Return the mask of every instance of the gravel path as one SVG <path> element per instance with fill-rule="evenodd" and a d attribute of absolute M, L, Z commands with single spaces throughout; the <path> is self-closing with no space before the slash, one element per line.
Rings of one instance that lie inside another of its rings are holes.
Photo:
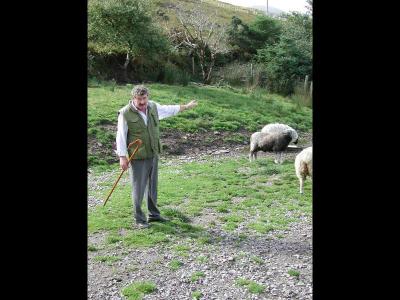
<path fill-rule="evenodd" d="M 121 289 L 134 281 L 150 280 L 156 284 L 157 290 L 142 299 L 192 299 L 191 294 L 196 290 L 202 293 L 201 299 L 312 299 L 312 226 L 311 217 L 301 215 L 298 222 L 290 224 L 285 231 L 274 231 L 264 234 L 249 232 L 243 224 L 233 232 L 223 231 L 218 223 L 214 226 L 209 226 L 211 222 L 218 219 L 219 214 L 211 209 L 204 210 L 202 215 L 192 220 L 192 224 L 202 226 L 212 237 L 211 244 L 199 244 L 188 237 L 177 239 L 177 243 L 192 246 L 186 257 L 173 249 L 177 244 L 160 245 L 150 248 L 126 248 L 119 242 L 111 246 L 105 247 L 106 233 L 102 232 L 88 235 L 88 244 L 95 246 L 98 250 L 88 252 L 88 299 L 110 300 L 125 299 L 121 294 Z M 208 158 L 222 159 L 228 156 L 247 156 L 248 146 L 231 149 L 223 148 L 207 153 L 206 151 L 190 155 L 162 158 L 161 163 L 168 165 L 204 160 Z M 103 199 L 98 199 L 99 195 L 104 195 L 109 188 L 101 185 L 104 181 L 112 182 L 117 178 L 119 170 L 95 176 L 89 172 L 88 177 L 89 195 L 88 204 L 89 210 L 103 202 Z M 252 280 L 266 288 L 262 294 L 251 294 L 246 287 L 240 286 L 236 283 L 238 278 Z M 111 264 L 95 261 L 95 256 L 117 256 L 122 259 Z M 178 260 L 184 264 L 178 270 L 172 270 L 168 265 L 172 260 Z M 204 272 L 204 276 L 192 283 L 191 276 L 196 271 Z M 284 159 L 293 159 L 298 152 L 287 152 Z M 303 148 L 311 144 L 311 134 L 305 141 Z M 128 176 L 124 176 L 119 184 L 128 184 Z M 298 276 L 289 275 L 288 270 L 298 271 Z M 259 157 L 272 155 L 268 153 L 259 153 Z M 241 202 L 240 197 L 234 201 Z"/>
<path fill-rule="evenodd" d="M 156 284 L 157 290 L 143 299 L 191 299 L 190 294 L 197 289 L 203 294 L 202 299 L 312 299 L 312 229 L 310 220 L 305 217 L 301 222 L 293 224 L 285 231 L 277 231 L 267 234 L 250 236 L 242 241 L 238 236 L 216 229 L 208 230 L 218 241 L 210 244 L 193 247 L 187 257 L 181 256 L 169 246 L 165 247 L 160 246 L 142 249 L 127 249 L 119 245 L 112 249 L 105 249 L 94 252 L 89 252 L 88 260 L 89 286 L 88 291 L 89 299 L 123 299 L 120 294 L 122 288 L 134 281 L 150 280 Z M 249 293 L 245 288 L 239 286 L 235 283 L 238 277 L 255 281 L 266 288 L 264 292 L 258 295 Z M 122 260 L 110 265 L 94 261 L 93 257 L 99 255 L 112 255 L 122 257 Z M 89 244 L 96 245 L 101 245 L 106 235 L 100 233 L 89 237 Z M 182 262 L 183 266 L 175 272 L 169 268 L 168 264 L 173 258 Z M 191 275 L 196 271 L 203 271 L 205 276 L 195 283 L 190 281 Z M 288 270 L 296 270 L 301 274 L 297 277 L 288 274 Z M 205 253 L 205 262 L 198 258 Z"/>

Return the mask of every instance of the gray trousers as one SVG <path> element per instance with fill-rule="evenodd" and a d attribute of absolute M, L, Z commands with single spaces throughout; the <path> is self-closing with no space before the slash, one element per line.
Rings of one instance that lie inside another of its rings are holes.
<path fill-rule="evenodd" d="M 158 175 L 158 158 L 156 155 L 154 158 L 137 160 L 133 160 L 130 165 L 129 171 L 132 188 L 132 197 L 134 208 L 134 212 L 136 223 L 141 222 L 146 222 L 147 220 L 141 208 L 142 203 L 146 190 L 147 192 L 147 205 L 149 213 L 149 217 L 156 217 L 160 216 L 160 212 L 157 207 L 157 197 Z"/>

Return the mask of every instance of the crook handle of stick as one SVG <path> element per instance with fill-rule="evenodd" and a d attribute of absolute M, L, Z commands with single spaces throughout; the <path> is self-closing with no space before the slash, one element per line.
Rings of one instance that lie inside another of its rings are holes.
<path fill-rule="evenodd" d="M 135 144 L 137 144 L 137 145 L 132 154 L 129 158 L 128 163 L 128 165 L 133 158 L 139 148 L 142 144 L 142 140 L 138 139 L 137 139 L 128 145 L 128 149 Z M 117 179 L 114 184 L 109 194 L 104 202 L 103 206 L 105 206 L 107 202 L 115 188 L 120 179 L 125 171 L 126 170 L 122 170 L 122 171 Z"/>

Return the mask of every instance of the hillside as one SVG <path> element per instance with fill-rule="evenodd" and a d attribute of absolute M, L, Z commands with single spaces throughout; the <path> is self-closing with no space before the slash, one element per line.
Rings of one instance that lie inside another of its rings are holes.
<path fill-rule="evenodd" d="M 281 10 L 274 7 L 269 6 L 268 9 L 268 14 L 270 15 L 277 16 L 285 12 Z M 256 5 L 258 6 L 252 6 L 252 8 L 263 11 L 263 12 L 267 13 L 267 7 L 266 5 L 262 6 L 260 5 Z"/>
<path fill-rule="evenodd" d="M 179 22 L 176 17 L 176 11 L 181 4 L 186 9 L 190 9 L 197 5 L 201 5 L 203 12 L 207 12 L 207 15 L 212 15 L 216 13 L 218 23 L 226 25 L 230 23 L 232 16 L 237 16 L 246 23 L 250 23 L 256 16 L 263 13 L 253 8 L 245 8 L 213 0 L 205 0 L 201 1 L 195 0 L 153 0 L 153 3 L 157 12 L 158 20 L 162 27 L 170 29 L 177 26 Z"/>

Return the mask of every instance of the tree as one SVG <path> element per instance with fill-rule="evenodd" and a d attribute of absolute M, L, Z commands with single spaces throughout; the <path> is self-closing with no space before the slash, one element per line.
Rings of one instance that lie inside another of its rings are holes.
<path fill-rule="evenodd" d="M 257 59 L 265 65 L 268 78 L 267 84 L 272 91 L 287 95 L 294 91 L 294 86 L 297 80 L 311 74 L 312 72 L 312 20 L 309 14 L 292 13 L 285 16 L 283 22 L 282 33 L 279 42 L 271 46 L 262 48 L 258 52 Z"/>
<path fill-rule="evenodd" d="M 230 52 L 235 60 L 242 60 L 247 61 L 256 53 L 256 49 L 253 47 L 252 43 L 250 30 L 248 25 L 243 22 L 239 17 L 233 16 L 230 24 L 227 30 L 227 41 L 231 48 Z"/>
<path fill-rule="evenodd" d="M 88 7 L 88 48 L 97 53 L 104 54 L 121 54 L 125 55 L 125 60 L 122 66 L 125 78 L 127 81 L 127 68 L 130 62 L 136 57 L 164 51 L 167 49 L 167 41 L 161 34 L 158 28 L 153 25 L 150 13 L 151 9 L 145 0 L 89 0 Z"/>
<path fill-rule="evenodd" d="M 253 56 L 257 54 L 257 49 L 261 49 L 267 45 L 271 45 L 277 42 L 281 33 L 281 26 L 278 20 L 265 16 L 257 16 L 255 20 L 249 25 L 245 24 L 242 20 L 235 16 L 233 16 L 228 31 L 228 42 L 231 47 L 231 52 L 234 58 L 241 60 L 248 61 L 253 58 Z"/>
<path fill-rule="evenodd" d="M 291 94 L 294 90 L 294 85 L 299 78 L 304 78 L 304 76 L 310 74 L 311 70 L 311 62 L 308 57 L 305 56 L 304 53 L 297 48 L 293 40 L 283 37 L 278 43 L 273 46 L 262 49 L 258 51 L 258 60 L 264 63 L 266 67 L 267 79 L 268 77 L 267 86 L 271 91 L 286 95 Z"/>
<path fill-rule="evenodd" d="M 254 42 L 253 41 L 253 46 L 255 49 L 259 49 L 268 45 L 272 45 L 279 41 L 282 29 L 282 26 L 280 21 L 271 17 L 267 16 L 257 16 L 255 20 L 249 26 L 251 34 L 251 38 Z"/>
<path fill-rule="evenodd" d="M 307 10 L 307 13 L 311 15 L 312 15 L 313 7 L 313 0 L 306 0 L 307 4 L 306 6 Z"/>
<path fill-rule="evenodd" d="M 182 6 L 178 6 L 177 17 L 181 25 L 179 29 L 174 32 L 170 37 L 172 41 L 180 41 L 179 43 L 175 43 L 175 47 L 185 47 L 191 50 L 198 58 L 202 74 L 203 83 L 209 83 L 211 79 L 211 76 L 215 61 L 217 55 L 223 53 L 227 52 L 226 37 L 226 29 L 217 23 L 216 15 L 208 15 L 202 12 L 201 6 L 196 6 L 187 12 Z"/>
<path fill-rule="evenodd" d="M 295 44 L 297 48 L 301 51 L 310 59 L 312 59 L 312 17 L 308 14 L 304 14 L 296 12 L 292 12 L 291 14 L 287 14 L 284 19 L 282 36 L 291 39 Z"/>

